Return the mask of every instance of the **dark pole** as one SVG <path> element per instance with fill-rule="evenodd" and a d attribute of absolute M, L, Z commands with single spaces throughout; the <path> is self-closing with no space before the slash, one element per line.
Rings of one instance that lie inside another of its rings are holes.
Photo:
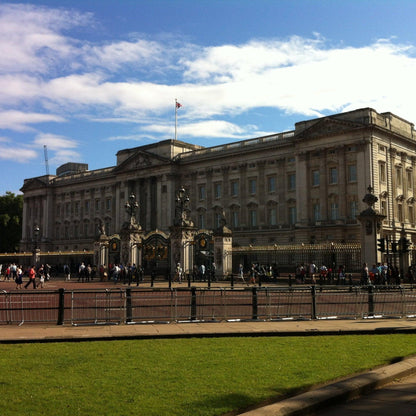
<path fill-rule="evenodd" d="M 40 231 L 40 229 L 38 225 L 36 225 L 33 232 L 34 237 L 34 241 L 33 260 L 33 265 L 36 266 L 39 260 L 38 257 L 38 242 Z"/>

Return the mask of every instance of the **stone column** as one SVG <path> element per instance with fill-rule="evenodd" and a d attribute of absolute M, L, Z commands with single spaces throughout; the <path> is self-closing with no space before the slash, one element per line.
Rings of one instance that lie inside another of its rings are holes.
<path fill-rule="evenodd" d="M 95 256 L 98 260 L 97 265 L 99 266 L 98 267 L 102 265 L 103 266 L 107 269 L 109 261 L 109 237 L 104 234 L 102 234 L 99 238 L 99 240 L 94 243 L 94 251 Z"/>
<path fill-rule="evenodd" d="M 214 252 L 215 274 L 217 279 L 222 279 L 226 278 L 232 274 L 232 231 L 224 225 L 226 224 L 224 222 L 216 231 L 214 234 Z"/>
<path fill-rule="evenodd" d="M 194 250 L 194 239 L 196 232 L 196 227 L 181 227 L 175 226 L 171 228 L 170 240 L 171 244 L 171 256 L 170 261 L 171 267 L 170 271 L 173 277 L 178 262 L 180 264 L 185 275 L 192 273 L 193 268 Z"/>
<path fill-rule="evenodd" d="M 179 262 L 185 274 L 192 272 L 193 264 L 193 243 L 196 232 L 196 228 L 189 217 L 190 210 L 189 205 L 190 200 L 184 188 L 180 188 L 176 193 L 175 204 L 175 214 L 173 226 L 170 228 L 171 234 L 170 238 L 171 242 L 171 257 L 170 261 L 171 267 L 171 274 L 174 274 L 177 265 Z"/>
<path fill-rule="evenodd" d="M 361 241 L 361 246 L 362 262 L 366 262 L 370 267 L 374 264 L 377 264 L 381 259 L 381 254 L 377 250 L 377 240 L 380 235 L 382 220 L 387 217 L 378 213 L 373 207 L 378 200 L 378 199 L 373 193 L 373 188 L 369 185 L 368 191 L 363 200 L 368 206 L 368 208 L 361 212 L 357 217 L 362 224 Z"/>

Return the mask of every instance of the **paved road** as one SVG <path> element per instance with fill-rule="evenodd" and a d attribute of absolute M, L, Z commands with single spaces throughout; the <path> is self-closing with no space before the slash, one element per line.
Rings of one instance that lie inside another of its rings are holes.
<path fill-rule="evenodd" d="M 311 414 L 311 416 L 369 416 L 373 415 L 382 416 L 416 416 L 416 374 L 412 376 L 397 380 L 380 389 L 373 391 L 368 394 L 344 404 L 332 406 L 327 409 Z"/>

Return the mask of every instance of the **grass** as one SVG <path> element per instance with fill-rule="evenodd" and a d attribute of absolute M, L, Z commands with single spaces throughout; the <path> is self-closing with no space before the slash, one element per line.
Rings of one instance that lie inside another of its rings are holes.
<path fill-rule="evenodd" d="M 308 387 L 376 367 L 416 353 L 416 335 L 397 334 L 387 335 L 227 338 L 160 340 L 142 340 L 64 343 L 0 345 L 0 392 L 2 415 L 98 415 L 144 415 L 148 416 L 179 415 L 220 415 L 302 390 Z"/>

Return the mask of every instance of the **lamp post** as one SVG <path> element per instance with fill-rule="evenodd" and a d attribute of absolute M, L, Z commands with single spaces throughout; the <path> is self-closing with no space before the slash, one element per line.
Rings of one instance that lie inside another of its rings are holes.
<path fill-rule="evenodd" d="M 34 240 L 33 260 L 33 264 L 36 265 L 39 261 L 39 253 L 40 251 L 38 247 L 38 242 L 40 231 L 40 229 L 38 225 L 35 225 L 33 232 Z"/>
<path fill-rule="evenodd" d="M 185 190 L 183 186 L 177 191 L 175 200 L 176 204 L 175 209 L 175 214 L 174 225 L 180 227 L 188 227 L 193 225 L 192 221 L 190 221 L 188 217 L 189 209 L 189 203 L 190 199 Z"/>
<path fill-rule="evenodd" d="M 130 220 L 130 224 L 134 223 L 135 221 L 135 217 L 137 209 L 138 211 L 139 205 L 137 201 L 134 193 L 131 193 L 128 199 L 128 200 L 125 204 L 125 208 L 127 213 L 128 213 Z"/>

